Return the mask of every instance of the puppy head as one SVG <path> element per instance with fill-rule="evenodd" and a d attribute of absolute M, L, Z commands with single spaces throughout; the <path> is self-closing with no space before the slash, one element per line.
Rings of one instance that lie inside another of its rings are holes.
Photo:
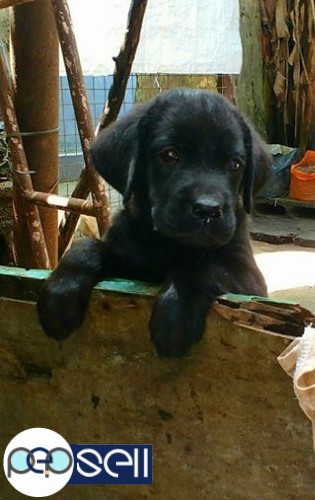
<path fill-rule="evenodd" d="M 175 238 L 185 244 L 208 247 L 226 245 L 233 236 L 237 224 L 236 209 L 241 210 L 240 203 L 249 214 L 251 196 L 262 187 L 270 161 L 263 142 L 237 110 L 221 96 L 210 92 L 185 89 L 178 89 L 162 94 L 149 103 L 100 133 L 91 148 L 94 164 L 99 173 L 116 189 L 124 195 L 124 200 L 127 205 L 132 201 L 142 213 L 150 214 L 154 229 L 171 238 Z"/>

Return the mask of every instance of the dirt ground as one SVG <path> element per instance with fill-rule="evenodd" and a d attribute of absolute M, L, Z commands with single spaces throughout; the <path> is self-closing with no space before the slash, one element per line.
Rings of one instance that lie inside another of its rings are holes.
<path fill-rule="evenodd" d="M 299 247 L 291 244 L 277 245 L 254 241 L 252 243 L 255 255 L 258 265 L 265 277 L 268 287 L 269 295 L 274 298 L 288 300 L 296 302 L 315 313 L 315 249 Z"/>

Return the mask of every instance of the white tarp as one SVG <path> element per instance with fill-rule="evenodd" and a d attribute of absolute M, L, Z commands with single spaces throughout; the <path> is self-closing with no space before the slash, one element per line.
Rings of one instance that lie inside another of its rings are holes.
<path fill-rule="evenodd" d="M 242 51 L 239 30 L 239 0 L 149 0 L 146 11 L 139 45 L 132 71 L 136 73 L 204 74 L 217 74 L 221 73 L 236 74 L 241 71 Z M 113 74 L 114 64 L 111 58 L 118 54 L 124 35 L 131 0 L 68 0 L 73 22 L 84 74 L 95 75 Z"/>

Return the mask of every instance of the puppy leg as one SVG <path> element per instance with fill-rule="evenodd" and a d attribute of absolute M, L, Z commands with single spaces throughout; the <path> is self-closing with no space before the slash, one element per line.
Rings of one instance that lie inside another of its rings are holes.
<path fill-rule="evenodd" d="M 41 325 L 47 335 L 59 340 L 67 337 L 77 328 L 82 324 L 89 302 L 90 297 L 93 286 L 106 274 L 106 264 L 108 251 L 104 242 L 99 240 L 87 238 L 80 241 L 67 253 L 60 263 L 58 267 L 44 284 L 37 305 L 38 314 Z"/>
<path fill-rule="evenodd" d="M 37 305 L 40 323 L 47 335 L 57 339 L 62 339 L 67 337 L 82 324 L 94 285 L 100 280 L 110 277 L 142 280 L 146 278 L 151 281 L 161 281 L 164 273 L 161 267 L 160 259 L 153 259 L 155 248 L 145 244 L 146 240 L 142 225 L 132 218 L 123 210 L 116 217 L 113 223 L 101 240 L 88 238 L 80 240 L 65 256 L 61 261 L 58 267 L 44 284 Z"/>
<path fill-rule="evenodd" d="M 189 277 L 177 276 L 171 280 L 167 286 L 157 299 L 155 303 L 150 321 L 151 338 L 159 355 L 169 357 L 180 357 L 187 353 L 192 344 L 196 343 L 202 338 L 205 328 L 207 315 L 210 307 L 216 297 L 222 292 L 216 287 L 206 287 L 198 281 L 190 281 Z"/>

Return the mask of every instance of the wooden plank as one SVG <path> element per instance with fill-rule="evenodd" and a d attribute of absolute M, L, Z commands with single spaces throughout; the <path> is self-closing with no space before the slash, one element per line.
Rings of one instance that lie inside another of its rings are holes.
<path fill-rule="evenodd" d="M 40 269 L 28 269 L 4 266 L 0 266 L 0 293 L 3 297 L 12 298 L 19 300 L 32 300 L 33 292 L 38 290 L 43 280 L 47 279 L 52 271 Z M 156 295 L 159 288 L 157 284 L 146 283 L 134 280 L 120 279 L 107 279 L 100 282 L 94 287 L 95 291 L 104 291 L 115 292 L 125 294 L 133 294 L 150 297 Z M 252 296 L 229 293 L 222 296 L 220 300 L 222 304 L 230 303 L 238 304 L 242 302 L 251 302 L 277 304 L 286 305 L 296 305 L 296 303 L 291 301 L 282 301 L 264 297 Z M 18 284 L 22 284 L 25 291 L 25 295 L 21 296 Z M 26 291 L 30 292 L 29 296 Z"/>
<path fill-rule="evenodd" d="M 295 303 L 284 301 L 276 301 L 263 297 L 240 295 L 231 293 L 219 296 L 213 307 L 216 312 L 224 318 L 236 323 L 278 333 L 286 333 L 289 329 L 294 337 L 303 334 L 305 324 L 311 323 L 314 318 L 314 314 Z M 42 285 L 42 281 L 49 276 L 49 271 L 41 270 L 27 270 L 20 268 L 0 266 L 0 295 L 4 297 L 19 300 L 27 300 L 36 302 Z M 107 279 L 97 284 L 93 293 L 97 296 L 102 292 L 111 292 L 148 297 L 154 297 L 159 289 L 159 285 L 121 279 Z"/>
<path fill-rule="evenodd" d="M 214 313 L 210 314 L 205 338 L 182 360 L 158 359 L 150 343 L 147 327 L 153 300 L 152 294 L 144 288 L 142 294 L 129 293 L 127 283 L 109 282 L 115 292 L 102 288 L 94 292 L 86 321 L 80 330 L 62 344 L 47 338 L 40 329 L 34 303 L 0 297 L 0 453 L 14 435 L 27 428 L 37 426 L 48 427 L 60 433 L 71 443 L 153 443 L 153 486 L 128 486 L 69 486 L 56 495 L 57 499 L 75 498 L 79 500 L 134 498 L 178 499 L 211 498 L 278 498 L 280 491 L 283 498 L 314 498 L 314 460 L 310 424 L 300 409 L 294 395 L 291 380 L 278 365 L 276 357 L 291 341 L 290 336 L 273 334 L 233 324 Z M 48 273 L 20 270 L 15 282 L 38 282 Z M 1 495 L 8 500 L 18 498 L 9 483 L 1 479 Z M 7 269 L 0 275 L 0 284 L 4 275 L 11 279 L 15 271 Z M 128 293 L 116 293 L 126 285 Z"/>
<path fill-rule="evenodd" d="M 13 268 L 13 267 L 0 266 L 0 295 L 9 298 L 13 298 L 19 300 L 26 300 L 35 301 L 43 281 L 48 278 L 50 271 L 34 269 Z M 157 295 L 158 286 L 140 282 L 121 279 L 108 279 L 97 284 L 95 288 L 95 293 L 103 291 L 109 291 L 124 294 L 151 296 Z"/>

